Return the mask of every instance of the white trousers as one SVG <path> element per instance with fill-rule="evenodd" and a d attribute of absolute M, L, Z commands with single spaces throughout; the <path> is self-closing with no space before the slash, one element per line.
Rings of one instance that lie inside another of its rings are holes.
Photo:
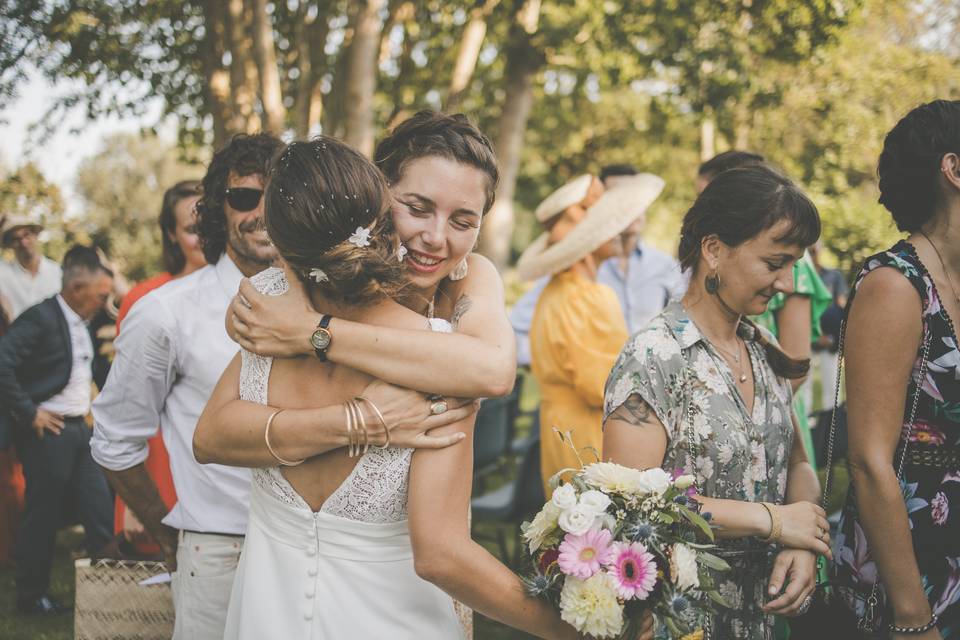
<path fill-rule="evenodd" d="M 175 624 L 173 640 L 222 640 L 234 577 L 243 545 L 243 537 L 227 536 L 180 531 L 177 555 L 177 570 L 172 577 L 172 587 L 175 610 Z"/>

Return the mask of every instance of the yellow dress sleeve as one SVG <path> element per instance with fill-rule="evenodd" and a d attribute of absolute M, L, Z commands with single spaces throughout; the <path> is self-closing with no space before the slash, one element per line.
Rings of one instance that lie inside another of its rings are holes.
<path fill-rule="evenodd" d="M 620 305 L 613 290 L 603 285 L 580 279 L 567 293 L 563 310 L 563 331 L 557 338 L 556 348 L 564 355 L 562 365 L 576 392 L 588 406 L 599 409 L 603 408 L 604 388 L 608 376 L 628 336 L 628 332 Z"/>

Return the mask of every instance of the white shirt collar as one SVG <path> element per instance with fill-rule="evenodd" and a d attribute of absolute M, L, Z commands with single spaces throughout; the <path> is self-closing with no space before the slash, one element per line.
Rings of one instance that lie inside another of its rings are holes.
<path fill-rule="evenodd" d="M 85 326 L 89 323 L 79 316 L 69 305 L 59 292 L 56 296 L 56 298 L 64 314 L 68 324 L 81 325 Z"/>
<path fill-rule="evenodd" d="M 221 255 L 214 268 L 219 282 L 226 295 L 231 299 L 237 294 L 241 280 L 244 276 L 226 252 Z"/>

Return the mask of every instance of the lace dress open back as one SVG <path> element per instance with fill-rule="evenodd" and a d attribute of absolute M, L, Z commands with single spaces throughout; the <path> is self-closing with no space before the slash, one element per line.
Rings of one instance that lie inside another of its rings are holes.
<path fill-rule="evenodd" d="M 412 449 L 372 449 L 361 457 L 351 473 L 315 513 L 275 467 L 254 470 L 248 530 L 229 605 L 225 638 L 296 638 L 331 639 L 352 638 L 437 639 L 464 638 L 464 633 L 449 595 L 416 575 L 407 522 L 407 488 Z M 243 350 L 240 383 L 240 399 L 267 405 L 271 360 Z M 277 296 L 288 288 L 283 271 L 270 268 L 251 279 L 259 291 Z M 449 322 L 431 319 L 433 331 L 451 331 Z"/>

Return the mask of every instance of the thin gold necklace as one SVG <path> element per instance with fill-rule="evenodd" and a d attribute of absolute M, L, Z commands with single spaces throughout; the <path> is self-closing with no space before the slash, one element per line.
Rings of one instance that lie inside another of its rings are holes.
<path fill-rule="evenodd" d="M 944 261 L 938 248 L 924 231 L 921 230 L 920 233 L 932 247 L 939 261 L 953 295 L 957 302 L 960 303 L 960 295 L 959 295 Z"/>
<path fill-rule="evenodd" d="M 723 354 L 732 357 L 736 364 L 739 372 L 739 383 L 745 383 L 747 379 L 742 363 L 742 353 L 741 349 L 742 339 L 738 336 L 736 337 L 737 343 L 737 349 L 738 353 L 734 354 L 721 347 L 715 343 L 710 343 Z"/>

